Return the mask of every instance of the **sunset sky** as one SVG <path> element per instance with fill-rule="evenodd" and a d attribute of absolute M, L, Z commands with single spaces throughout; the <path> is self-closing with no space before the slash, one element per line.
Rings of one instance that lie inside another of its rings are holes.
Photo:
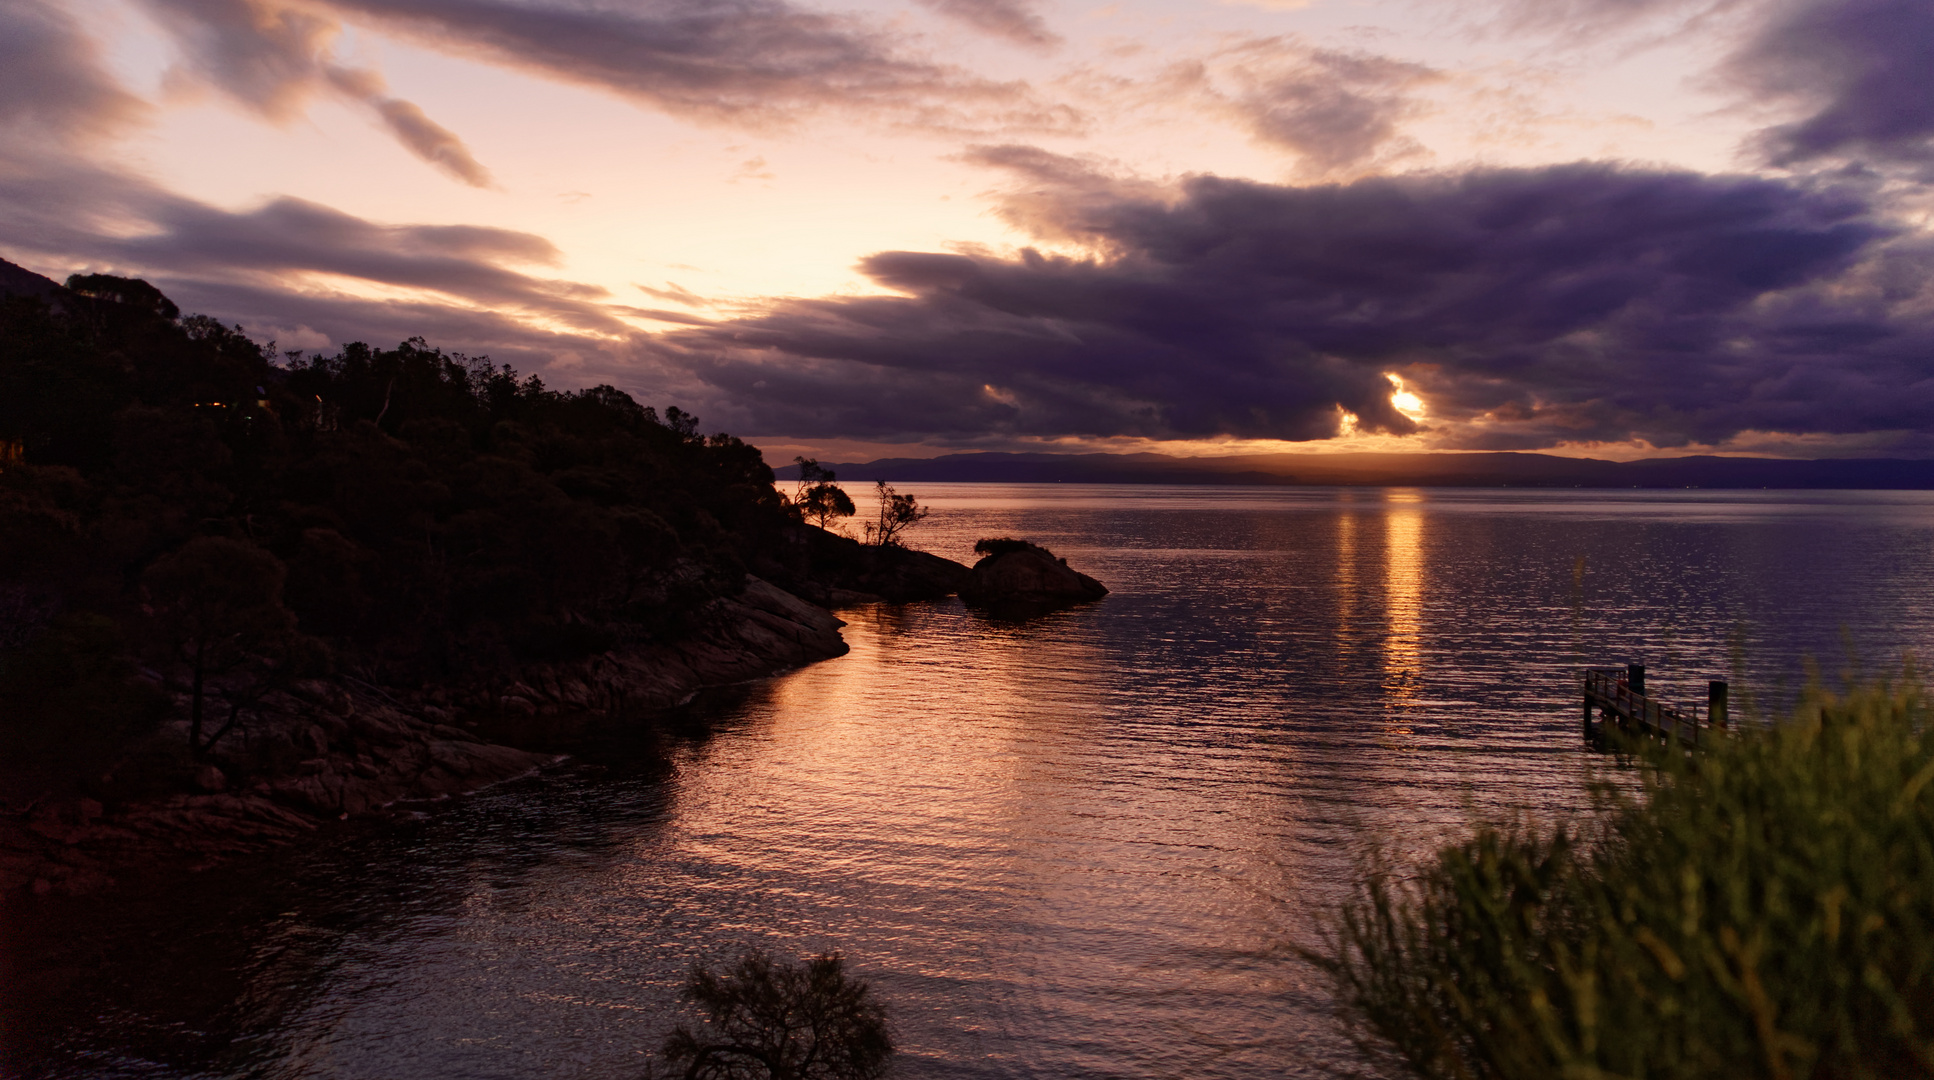
<path fill-rule="evenodd" d="M 510 363 L 563 388 L 606 382 L 759 443 L 776 465 L 798 451 L 841 459 L 987 448 L 1211 453 L 1327 449 L 1540 449 L 1608 457 L 1716 451 L 1812 456 L 1934 456 L 1934 4 L 1924 0 L 1305 0 L 603 0 L 0 0 L 0 256 L 52 277 L 88 270 L 148 278 L 180 303 L 292 350 L 330 351 L 357 339 L 386 347 L 408 337 Z"/>

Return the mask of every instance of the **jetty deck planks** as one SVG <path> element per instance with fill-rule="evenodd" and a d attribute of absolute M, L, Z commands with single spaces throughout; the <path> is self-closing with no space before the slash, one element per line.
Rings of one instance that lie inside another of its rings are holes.
<path fill-rule="evenodd" d="M 1675 741 L 1696 748 L 1711 739 L 1714 729 L 1723 732 L 1727 724 L 1727 683 L 1717 681 L 1709 683 L 1709 702 L 1702 715 L 1701 709 L 1664 702 L 1645 693 L 1645 666 L 1635 664 L 1622 668 L 1604 667 L 1586 669 L 1583 682 L 1583 723 L 1585 739 L 1595 745 L 1602 743 L 1606 724 L 1611 724 L 1629 735 Z"/>

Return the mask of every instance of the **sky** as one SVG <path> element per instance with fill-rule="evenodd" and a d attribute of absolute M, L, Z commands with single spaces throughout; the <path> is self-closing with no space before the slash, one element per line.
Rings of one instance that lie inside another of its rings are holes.
<path fill-rule="evenodd" d="M 775 464 L 799 453 L 839 460 L 991 450 L 1235 453 L 1353 450 L 1529 450 L 1617 458 L 1695 453 L 1934 457 L 1934 5 L 1924 0 L 349 0 L 0 0 L 0 256 L 57 279 L 79 271 L 135 276 L 281 350 L 328 354 L 355 340 L 386 348 L 408 338 L 513 365 L 560 389 L 607 383 L 755 442 Z"/>

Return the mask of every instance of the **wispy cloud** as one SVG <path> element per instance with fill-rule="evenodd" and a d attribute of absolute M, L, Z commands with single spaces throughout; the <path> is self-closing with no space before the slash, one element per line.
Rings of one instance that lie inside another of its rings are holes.
<path fill-rule="evenodd" d="M 490 186 L 490 175 L 456 134 L 434 122 L 415 104 L 388 96 L 382 76 L 370 70 L 343 66 L 333 54 L 342 26 L 318 10 L 265 0 L 142 0 L 158 22 L 171 33 L 180 51 L 181 62 L 170 77 L 213 87 L 235 104 L 280 124 L 300 116 L 313 98 L 327 93 L 362 106 L 411 153 L 461 182 L 480 187 Z"/>
<path fill-rule="evenodd" d="M 677 115 L 753 127 L 785 124 L 817 111 L 837 108 L 888 125 L 944 130 L 1017 131 L 1072 130 L 1082 122 L 1075 110 L 1041 98 L 1023 83 L 994 81 L 924 58 L 911 44 L 854 16 L 830 14 L 775 0 L 647 0 L 623 7 L 582 3 L 526 3 L 509 0 L 322 0 L 334 11 L 408 36 L 425 46 L 557 80 L 605 89 Z"/>
<path fill-rule="evenodd" d="M 15 146 L 67 147 L 121 132 L 148 114 L 148 105 L 121 87 L 102 67 L 98 46 L 87 37 L 66 7 L 35 0 L 11 0 L 0 8 L 0 123 Z"/>
<path fill-rule="evenodd" d="M 989 35 L 1029 47 L 1044 48 L 1060 44 L 1062 39 L 1050 30 L 1040 15 L 1024 0 L 919 0 L 922 4 L 938 13 Z"/>
<path fill-rule="evenodd" d="M 513 268 L 552 266 L 560 255 L 549 241 L 529 233 L 478 226 L 381 224 L 297 198 L 279 197 L 247 210 L 225 210 L 168 191 L 143 178 L 74 157 L 31 157 L 8 157 L 0 174 L 0 230 L 14 259 L 28 252 L 73 267 L 149 277 L 188 307 L 211 297 L 250 297 L 249 308 L 202 307 L 227 319 L 258 319 L 273 325 L 329 326 L 334 335 L 370 322 L 354 313 L 366 307 L 372 319 L 398 305 L 416 312 L 448 306 L 442 324 L 459 312 L 489 312 L 491 325 L 524 324 L 523 337 L 559 332 L 602 338 L 625 338 L 636 332 L 609 308 L 609 293 L 601 287 L 540 276 Z M 339 316 L 327 325 L 303 314 L 320 306 Z"/>
<path fill-rule="evenodd" d="M 1311 47 L 1298 39 L 1282 37 L 1247 41 L 1219 50 L 1198 66 L 1202 89 L 1235 115 L 1260 139 L 1295 152 L 1302 160 L 1304 173 L 1317 176 L 1390 161 L 1417 153 L 1418 145 L 1402 136 L 1400 124 L 1424 112 L 1415 90 L 1443 77 L 1425 65 L 1362 52 Z"/>
<path fill-rule="evenodd" d="M 475 187 L 490 187 L 492 182 L 490 172 L 474 159 L 461 139 L 454 133 L 430 120 L 419 107 L 410 102 L 391 98 L 379 98 L 371 102 L 387 127 L 402 145 L 424 161 L 465 183 Z"/>

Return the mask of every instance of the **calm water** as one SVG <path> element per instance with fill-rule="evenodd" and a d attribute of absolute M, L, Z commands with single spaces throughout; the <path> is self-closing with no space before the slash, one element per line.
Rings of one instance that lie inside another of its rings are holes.
<path fill-rule="evenodd" d="M 661 740 L 601 745 L 554 774 L 465 799 L 413 823 L 342 833 L 320 848 L 205 873 L 183 889 L 78 906 L 7 908 L 0 1070 L 9 1076 L 367 1078 L 632 1077 L 674 1016 L 677 980 L 692 959 L 728 959 L 750 943 L 791 951 L 841 948 L 892 1005 L 903 1077 L 1245 1077 L 1314 1075 L 1345 1056 L 1319 983 L 1292 957 L 1373 847 L 1412 853 L 1474 818 L 1578 811 L 1587 772 L 1606 764 L 1581 749 L 1572 684 L 1581 664 L 1648 660 L 1654 686 L 1690 701 L 1729 672 L 1769 702 L 1790 698 L 1810 654 L 1835 678 L 1850 653 L 1877 669 L 1934 645 L 1934 494 L 1242 489 L 919 485 L 914 492 L 936 509 L 915 544 L 966 561 L 976 537 L 1007 534 L 1041 541 L 1115 589 L 1103 603 L 1018 625 L 991 623 L 953 603 L 848 611 L 851 655 L 705 701 Z"/>

